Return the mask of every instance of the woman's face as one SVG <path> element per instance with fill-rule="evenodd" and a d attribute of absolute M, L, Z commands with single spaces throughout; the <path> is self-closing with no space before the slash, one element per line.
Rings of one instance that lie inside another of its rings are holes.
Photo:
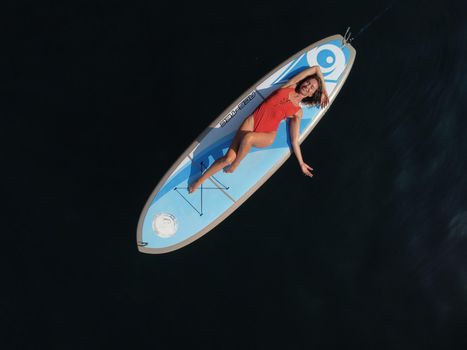
<path fill-rule="evenodd" d="M 315 93 L 319 86 L 317 81 L 315 78 L 311 78 L 306 80 L 301 84 L 301 85 L 299 90 L 301 94 L 307 97 L 311 97 Z"/>

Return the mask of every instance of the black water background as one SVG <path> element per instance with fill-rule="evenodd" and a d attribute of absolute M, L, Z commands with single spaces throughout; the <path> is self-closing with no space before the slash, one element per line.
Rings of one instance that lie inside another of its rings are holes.
<path fill-rule="evenodd" d="M 338 348 L 352 346 L 395 349 L 443 348 L 464 350 L 467 345 L 467 113 L 467 2 L 396 2 L 383 16 L 367 28 L 354 42 L 357 52 L 354 68 L 333 106 L 301 148 L 306 161 L 316 169 L 312 181 L 302 176 L 292 157 L 251 199 L 208 235 L 182 250 L 162 256 L 142 255 L 135 248 L 135 231 L 139 212 L 159 179 L 191 142 L 235 98 L 284 59 L 313 42 L 351 27 L 355 33 L 392 2 L 306 3 L 293 1 L 272 3 L 148 3 L 88 2 L 36 5 L 16 3 L 4 25 L 2 105 L 2 280 L 0 315 L 4 320 L 1 339 L 10 348 L 95 348 L 146 345 L 159 349 L 192 348 L 234 349 L 245 348 Z"/>

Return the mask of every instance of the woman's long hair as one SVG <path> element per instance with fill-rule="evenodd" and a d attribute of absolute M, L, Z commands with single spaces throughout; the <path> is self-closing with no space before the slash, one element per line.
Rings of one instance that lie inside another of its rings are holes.
<path fill-rule="evenodd" d="M 297 83 L 295 90 L 296 93 L 299 93 L 301 85 L 307 80 L 311 79 L 315 79 L 318 83 L 318 87 L 314 94 L 312 96 L 302 99 L 301 102 L 304 106 L 309 107 L 316 105 L 320 105 L 323 88 L 321 80 L 317 74 L 315 73 L 304 78 Z"/>

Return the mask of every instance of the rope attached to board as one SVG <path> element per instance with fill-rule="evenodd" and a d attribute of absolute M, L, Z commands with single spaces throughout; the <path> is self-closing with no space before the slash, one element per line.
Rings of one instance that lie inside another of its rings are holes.
<path fill-rule="evenodd" d="M 375 22 L 378 20 L 389 10 L 399 1 L 395 0 L 366 24 L 362 27 L 360 29 L 357 34 L 353 37 L 352 38 L 352 33 L 350 31 L 350 27 L 348 27 L 344 35 L 344 37 L 342 41 L 342 47 L 343 47 L 348 44 L 350 44 L 356 39 L 364 32 Z"/>

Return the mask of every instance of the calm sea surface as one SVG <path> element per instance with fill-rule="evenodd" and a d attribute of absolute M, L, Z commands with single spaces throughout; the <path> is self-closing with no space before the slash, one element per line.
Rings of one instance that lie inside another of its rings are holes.
<path fill-rule="evenodd" d="M 158 349 L 294 349 L 364 347 L 375 349 L 466 349 L 467 343 L 467 3 L 463 1 L 327 2 L 202 3 L 94 2 L 33 7 L 17 3 L 7 23 L 2 65 L 5 71 L 2 113 L 3 169 L 2 292 L 3 340 L 9 348 L 101 348 L 123 346 L 148 346 Z M 358 35 L 353 44 L 357 51 L 355 64 L 343 89 L 324 118 L 301 147 L 305 161 L 315 168 L 313 180 L 303 177 L 294 156 L 236 212 L 200 240 L 174 253 L 156 256 L 137 253 L 135 242 L 137 220 L 145 201 L 168 168 L 209 123 L 252 84 L 291 55 L 323 37 L 344 32 L 348 25 Z"/>

